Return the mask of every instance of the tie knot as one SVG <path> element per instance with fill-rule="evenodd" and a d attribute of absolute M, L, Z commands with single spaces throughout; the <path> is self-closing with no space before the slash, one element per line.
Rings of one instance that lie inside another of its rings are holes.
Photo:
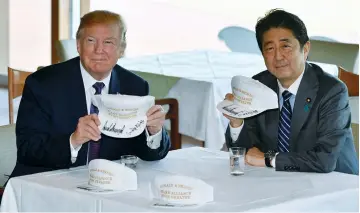
<path fill-rule="evenodd" d="M 286 89 L 282 94 L 284 101 L 284 102 L 288 100 L 292 95 L 293 94 L 288 91 Z"/>
<path fill-rule="evenodd" d="M 93 87 L 95 90 L 96 91 L 95 94 L 101 94 L 101 90 L 104 88 L 105 84 L 102 82 L 96 82 L 93 86 Z"/>

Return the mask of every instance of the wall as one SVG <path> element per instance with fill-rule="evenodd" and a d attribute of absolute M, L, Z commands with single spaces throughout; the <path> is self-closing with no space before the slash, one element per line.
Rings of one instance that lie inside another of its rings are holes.
<path fill-rule="evenodd" d="M 34 71 L 36 70 L 38 66 L 45 66 L 51 64 L 51 1 L 47 0 L 34 0 L 30 1 L 20 0 L 9 0 L 9 35 L 9 65 L 14 68 L 23 70 Z"/>

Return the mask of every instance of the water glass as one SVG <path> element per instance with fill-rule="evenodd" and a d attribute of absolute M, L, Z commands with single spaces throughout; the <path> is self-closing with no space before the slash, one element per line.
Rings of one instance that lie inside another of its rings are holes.
<path fill-rule="evenodd" d="M 246 149 L 242 147 L 232 147 L 229 149 L 230 159 L 230 174 L 235 176 L 242 175 L 244 174 L 245 170 L 245 153 Z"/>

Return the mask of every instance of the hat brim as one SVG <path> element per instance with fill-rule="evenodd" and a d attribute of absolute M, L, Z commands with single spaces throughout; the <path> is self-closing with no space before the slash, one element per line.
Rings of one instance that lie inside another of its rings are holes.
<path fill-rule="evenodd" d="M 114 119 L 114 118 L 110 116 L 100 112 L 99 115 L 99 119 L 101 123 L 99 127 L 101 132 L 106 135 L 111 137 L 118 138 L 131 138 L 135 137 L 139 135 L 145 130 L 147 121 L 147 116 L 140 116 L 135 118 L 129 119 Z"/>
<path fill-rule="evenodd" d="M 224 100 L 217 105 L 217 109 L 224 114 L 235 118 L 246 118 L 254 116 L 259 114 L 266 110 L 264 109 L 254 109 L 240 105 L 236 104 L 232 101 L 226 100 Z"/>
<path fill-rule="evenodd" d="M 96 186 L 90 185 L 87 183 L 85 183 L 77 186 L 76 187 L 77 189 L 83 191 L 90 193 L 101 194 L 105 194 L 120 193 L 126 190 L 111 189 L 107 189 Z"/>

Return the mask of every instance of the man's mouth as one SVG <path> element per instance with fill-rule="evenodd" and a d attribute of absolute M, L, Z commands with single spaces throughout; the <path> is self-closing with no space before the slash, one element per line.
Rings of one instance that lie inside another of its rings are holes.
<path fill-rule="evenodd" d="M 107 60 L 103 59 L 92 59 L 92 61 L 97 62 L 103 62 Z"/>
<path fill-rule="evenodd" d="M 279 65 L 274 67 L 278 68 L 283 68 L 289 66 L 287 65 Z"/>

